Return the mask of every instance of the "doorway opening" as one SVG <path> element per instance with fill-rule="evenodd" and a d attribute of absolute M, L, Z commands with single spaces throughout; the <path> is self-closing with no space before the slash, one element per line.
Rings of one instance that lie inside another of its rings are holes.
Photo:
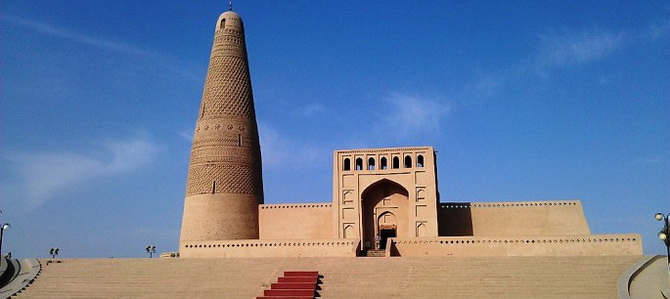
<path fill-rule="evenodd" d="M 361 196 L 362 202 L 362 223 L 361 250 L 371 250 L 376 249 L 377 241 L 379 245 L 379 249 L 385 249 L 388 243 L 388 238 L 398 237 L 403 238 L 409 235 L 407 225 L 401 225 L 408 222 L 408 215 L 409 195 L 407 190 L 398 183 L 386 179 L 382 179 L 368 187 L 363 191 Z"/>
<path fill-rule="evenodd" d="M 385 250 L 386 248 L 388 238 L 393 238 L 397 236 L 397 227 L 394 225 L 383 225 L 379 227 L 380 241 L 380 250 Z"/>

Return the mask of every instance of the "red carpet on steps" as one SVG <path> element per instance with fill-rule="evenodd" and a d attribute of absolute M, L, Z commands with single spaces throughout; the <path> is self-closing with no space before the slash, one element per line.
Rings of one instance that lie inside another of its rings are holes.
<path fill-rule="evenodd" d="M 277 283 L 271 283 L 270 289 L 264 290 L 264 295 L 260 297 L 256 299 L 269 299 L 273 298 L 280 299 L 308 299 L 306 298 L 315 299 L 319 276 L 318 271 L 284 271 L 283 277 L 278 277 Z"/>

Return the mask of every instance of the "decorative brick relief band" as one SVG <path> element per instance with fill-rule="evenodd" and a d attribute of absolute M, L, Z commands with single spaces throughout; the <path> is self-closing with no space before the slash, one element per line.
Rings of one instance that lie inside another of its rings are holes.
<path fill-rule="evenodd" d="M 641 236 L 634 234 L 626 234 L 624 235 L 582 235 L 539 237 L 499 238 L 477 237 L 449 237 L 404 239 L 396 238 L 390 239 L 391 246 L 387 250 L 391 255 L 400 256 L 526 256 L 579 256 L 602 255 L 642 255 Z"/>
<path fill-rule="evenodd" d="M 200 109 L 200 117 L 204 118 L 209 117 L 227 115 L 248 117 L 254 113 L 251 87 L 249 73 L 246 60 L 238 57 L 223 56 L 221 57 L 212 57 L 207 76 L 203 93 L 202 102 Z"/>
<path fill-rule="evenodd" d="M 224 149 L 217 148 L 213 149 L 201 150 L 203 149 L 196 150 L 194 149 L 191 154 L 190 163 L 192 165 L 204 163 L 214 163 L 218 162 L 231 163 L 249 163 L 250 160 L 249 157 L 242 157 L 235 155 L 231 155 L 229 151 Z"/>
<path fill-rule="evenodd" d="M 478 207 L 488 208 L 491 207 L 495 208 L 498 207 L 528 207 L 551 206 L 575 206 L 579 204 L 579 201 L 543 201 L 539 202 L 502 202 L 480 203 L 440 203 L 440 208 L 455 209 Z"/>
<path fill-rule="evenodd" d="M 592 237 L 597 235 L 589 235 L 590 237 L 580 236 L 582 237 L 570 237 L 564 238 L 558 237 L 536 238 L 464 238 L 460 237 L 440 238 L 440 240 L 412 239 L 413 240 L 395 239 L 392 241 L 396 244 L 439 244 L 446 245 L 459 244 L 463 245 L 470 244 L 516 244 L 543 244 L 552 243 L 556 244 L 571 243 L 588 243 L 611 242 L 637 242 L 639 238 L 634 235 L 600 235 L 600 237 Z"/>
<path fill-rule="evenodd" d="M 221 134 L 224 136 L 216 136 L 212 138 L 203 138 L 194 140 L 193 145 L 193 150 L 198 150 L 202 148 L 210 147 L 226 147 L 246 150 L 248 156 L 248 152 L 252 150 L 252 147 L 254 147 L 258 144 L 254 141 L 246 136 L 228 136 Z"/>
<path fill-rule="evenodd" d="M 216 32 L 214 40 L 215 47 L 221 45 L 225 44 L 229 44 L 234 45 L 238 47 L 245 47 L 245 41 L 240 32 L 236 30 L 228 29 L 223 29 L 225 30 L 220 30 Z"/>
<path fill-rule="evenodd" d="M 180 256 L 187 258 L 195 257 L 199 258 L 204 257 L 311 257 L 355 257 L 357 248 L 359 244 L 359 239 L 324 239 L 282 240 L 279 239 L 275 240 L 241 240 L 197 242 L 185 242 L 180 249 Z"/>
<path fill-rule="evenodd" d="M 338 154 L 360 154 L 381 153 L 394 153 L 398 152 L 400 153 L 409 152 L 413 152 L 422 151 L 420 152 L 431 150 L 431 147 L 404 147 L 402 148 L 393 148 L 375 149 L 371 149 L 349 150 L 345 150 L 337 151 Z"/>
<path fill-rule="evenodd" d="M 287 209 L 306 208 L 332 208 L 332 204 L 280 204 L 278 205 L 262 205 L 261 204 L 260 209 Z"/>
<path fill-rule="evenodd" d="M 236 30 L 230 29 L 225 29 L 221 30 L 216 31 L 213 45 L 211 53 L 211 57 L 226 56 L 234 56 L 246 59 L 246 46 L 244 36 L 242 32 Z"/>
<path fill-rule="evenodd" d="M 356 242 L 349 240 L 321 242 L 316 242 L 312 241 L 306 242 L 297 242 L 293 241 L 285 242 L 279 242 L 275 241 L 252 241 L 248 242 L 242 241 L 233 243 L 229 242 L 201 244 L 196 243 L 192 244 L 187 244 L 183 246 L 186 248 L 222 248 L 259 247 L 304 247 L 335 246 L 352 246 L 356 244 Z"/>
<path fill-rule="evenodd" d="M 189 169 L 189 175 L 187 189 L 187 195 L 219 193 L 228 193 L 255 194 L 258 189 L 260 178 L 254 177 L 256 172 L 251 165 L 206 164 L 192 165 Z"/>

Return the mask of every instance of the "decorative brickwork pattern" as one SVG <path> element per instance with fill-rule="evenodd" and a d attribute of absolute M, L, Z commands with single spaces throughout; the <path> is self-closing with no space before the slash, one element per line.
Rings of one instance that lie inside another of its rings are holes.
<path fill-rule="evenodd" d="M 254 112 L 250 80 L 247 61 L 237 57 L 223 56 L 221 57 L 212 57 L 210 64 L 203 94 L 201 110 L 201 118 L 205 119 L 213 117 L 219 117 L 228 115 L 249 117 Z"/>
<path fill-rule="evenodd" d="M 440 208 L 451 209 L 461 209 L 476 207 L 488 207 L 492 208 L 503 207 L 527 207 L 550 206 L 575 206 L 579 203 L 576 201 L 544 201 L 540 202 L 502 202 L 480 203 L 465 204 L 463 203 L 440 203 Z"/>
<path fill-rule="evenodd" d="M 205 84 L 191 155 L 186 195 L 222 193 L 255 194 L 262 197 L 260 150 L 255 115 L 244 36 L 241 20 L 235 13 L 224 13 L 222 23 L 226 26 L 216 30 L 207 77 Z"/>
<path fill-rule="evenodd" d="M 194 134 L 186 190 L 187 203 L 191 201 L 200 202 L 185 205 L 184 216 L 182 227 L 182 239 L 208 241 L 212 239 L 246 239 L 258 236 L 258 210 L 249 206 L 263 203 L 262 173 L 261 156 L 242 21 L 236 13 L 229 11 L 222 14 L 218 20 L 206 79 Z"/>
<path fill-rule="evenodd" d="M 212 147 L 214 148 L 197 148 L 192 151 L 191 156 L 190 165 L 193 165 L 203 163 L 214 163 L 218 162 L 231 163 L 243 163 L 248 162 L 251 155 L 249 155 L 249 151 L 245 149 Z"/>
<path fill-rule="evenodd" d="M 208 164 L 203 165 L 194 165 L 189 168 L 189 181 L 187 187 L 187 195 L 201 194 L 222 193 L 255 194 L 258 189 L 253 167 L 248 165 Z"/>
<path fill-rule="evenodd" d="M 287 204 L 265 205 L 261 205 L 260 209 L 288 209 L 309 208 L 332 208 L 332 204 L 328 203 L 330 204 Z"/>

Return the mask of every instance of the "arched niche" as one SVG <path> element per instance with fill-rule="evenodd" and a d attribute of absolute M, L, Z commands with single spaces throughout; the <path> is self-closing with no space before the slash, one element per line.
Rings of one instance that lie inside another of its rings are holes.
<path fill-rule="evenodd" d="M 363 244 L 375 244 L 375 235 L 380 234 L 382 238 L 391 237 L 410 237 L 414 233 L 412 227 L 407 227 L 408 219 L 410 214 L 409 207 L 409 192 L 401 185 L 393 181 L 386 179 L 382 179 L 367 187 L 361 194 L 362 203 L 363 237 Z"/>

